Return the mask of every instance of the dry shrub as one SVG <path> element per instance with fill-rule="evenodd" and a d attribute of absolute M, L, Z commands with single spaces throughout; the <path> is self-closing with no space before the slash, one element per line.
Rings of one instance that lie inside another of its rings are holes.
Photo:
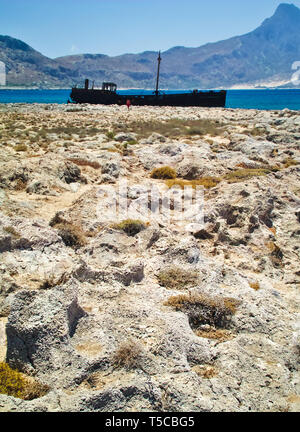
<path fill-rule="evenodd" d="M 214 238 L 214 237 L 211 233 L 204 229 L 202 229 L 197 232 L 196 231 L 193 235 L 196 239 L 203 240 L 210 240 Z"/>
<path fill-rule="evenodd" d="M 266 245 L 267 249 L 272 253 L 275 251 L 277 246 L 276 245 L 273 241 L 269 241 L 271 242 L 267 242 Z"/>
<path fill-rule="evenodd" d="M 34 128 L 33 130 L 38 133 L 39 137 L 44 139 L 47 138 L 47 134 L 56 134 L 60 136 L 64 135 L 65 136 L 77 135 L 81 137 L 88 136 L 94 136 L 102 132 L 103 131 L 99 129 L 94 127 L 88 127 L 88 125 L 75 126 L 71 123 L 68 125 L 59 125 L 55 127 L 51 128 Z"/>
<path fill-rule="evenodd" d="M 14 188 L 15 191 L 21 191 L 25 189 L 26 189 L 27 185 L 27 181 L 20 178 L 18 178 L 15 183 L 13 188 Z"/>
<path fill-rule="evenodd" d="M 113 153 L 117 153 L 122 154 L 121 150 L 116 148 L 110 148 L 105 150 L 108 152 Z"/>
<path fill-rule="evenodd" d="M 237 306 L 240 305 L 241 302 L 233 298 L 227 297 L 223 298 L 219 297 L 220 302 L 224 301 L 224 305 L 227 311 L 229 311 L 230 314 L 233 315 L 235 314 L 237 310 Z"/>
<path fill-rule="evenodd" d="M 276 244 L 275 242 L 268 242 L 266 245 L 267 249 L 269 249 L 270 253 L 270 258 L 272 263 L 275 268 L 279 268 L 282 267 L 283 263 L 283 254 L 281 250 Z"/>
<path fill-rule="evenodd" d="M 224 179 L 228 181 L 230 183 L 235 183 L 243 181 L 250 179 L 254 177 L 264 176 L 272 172 L 272 170 L 271 169 L 263 168 L 252 169 L 248 168 L 249 169 L 244 169 L 236 170 L 225 175 Z"/>
<path fill-rule="evenodd" d="M 195 373 L 202 378 L 206 379 L 210 379 L 218 375 L 218 371 L 217 370 L 214 366 L 208 365 L 198 365 L 192 368 Z"/>
<path fill-rule="evenodd" d="M 125 142 L 123 143 L 119 143 L 115 144 L 116 149 L 117 149 L 116 151 L 123 156 L 128 156 L 133 154 L 133 153 L 132 149 L 128 148 L 129 142 Z M 107 150 L 108 151 L 112 149 Z"/>
<path fill-rule="evenodd" d="M 195 331 L 195 334 L 199 337 L 215 340 L 219 343 L 225 342 L 230 340 L 234 338 L 234 336 L 230 331 L 223 329 L 217 329 L 213 327 L 209 327 L 208 329 L 200 329 Z"/>
<path fill-rule="evenodd" d="M 66 223 L 66 221 L 63 216 L 63 213 L 60 211 L 59 211 L 52 217 L 49 223 L 50 226 L 53 227 L 57 226 L 57 225 Z"/>
<path fill-rule="evenodd" d="M 176 171 L 172 168 L 168 166 L 164 166 L 164 167 L 154 169 L 149 176 L 154 179 L 175 179 L 177 175 Z"/>
<path fill-rule="evenodd" d="M 274 158 L 274 157 L 278 156 L 278 149 L 273 149 L 270 154 L 270 157 Z"/>
<path fill-rule="evenodd" d="M 99 390 L 103 388 L 105 385 L 105 380 L 101 373 L 97 372 L 94 372 L 87 378 L 83 381 L 82 380 L 81 386 L 90 388 L 91 389 L 95 389 Z"/>
<path fill-rule="evenodd" d="M 164 304 L 164 305 L 173 307 L 175 310 L 184 312 L 188 315 L 190 324 L 193 329 L 196 329 L 203 325 L 208 325 L 217 328 L 223 328 L 227 327 L 232 317 L 236 312 L 239 303 L 236 299 L 230 298 L 225 298 L 218 296 L 214 296 L 214 297 L 202 294 L 184 294 L 170 297 Z"/>
<path fill-rule="evenodd" d="M 67 282 L 70 277 L 70 275 L 66 273 L 64 273 L 60 275 L 52 274 L 50 274 L 41 284 L 39 288 L 45 290 L 50 289 L 63 284 Z"/>
<path fill-rule="evenodd" d="M 249 169 L 249 163 L 242 162 L 237 164 L 236 163 L 235 168 Z"/>
<path fill-rule="evenodd" d="M 112 227 L 116 229 L 124 231 L 127 235 L 132 237 L 134 236 L 143 230 L 146 229 L 146 225 L 141 221 L 139 220 L 127 219 L 118 224 L 114 224 Z"/>
<path fill-rule="evenodd" d="M 198 135 L 202 136 L 207 135 L 216 136 L 223 133 L 224 129 L 220 122 L 206 119 L 191 120 L 175 119 L 171 119 L 164 121 L 137 121 L 126 124 L 122 124 L 122 126 L 118 128 L 118 132 L 133 132 L 137 134 L 138 138 L 146 138 L 155 132 L 167 137 L 173 138 L 183 136 L 187 136 Z"/>
<path fill-rule="evenodd" d="M 251 164 L 250 167 L 248 162 L 248 164 L 243 162 L 236 164 L 236 168 L 241 168 L 246 170 L 251 169 L 265 170 L 268 172 L 276 172 L 280 171 L 280 167 L 276 165 L 269 165 L 261 166 L 257 168 L 251 168 Z"/>
<path fill-rule="evenodd" d="M 197 186 L 202 186 L 207 189 L 209 189 L 217 186 L 221 181 L 221 179 L 216 177 L 203 177 L 203 178 L 196 180 L 191 180 L 171 179 L 166 181 L 167 187 L 171 188 L 175 186 L 179 186 L 182 190 L 186 187 L 191 187 L 195 190 Z"/>
<path fill-rule="evenodd" d="M 249 286 L 253 289 L 257 291 L 260 289 L 260 285 L 258 281 L 250 283 L 249 282 Z"/>
<path fill-rule="evenodd" d="M 215 136 L 221 135 L 224 131 L 219 122 L 211 120 L 204 119 L 201 119 L 197 120 L 191 120 L 187 122 L 185 122 L 186 127 L 188 127 L 187 135 L 198 135 L 202 136 L 206 135 Z"/>
<path fill-rule="evenodd" d="M 46 395 L 50 389 L 47 385 L 42 384 L 39 382 L 32 379 L 25 379 L 26 384 L 24 390 L 22 399 L 27 400 L 33 400 L 42 397 Z"/>
<path fill-rule="evenodd" d="M 16 152 L 25 152 L 29 149 L 28 148 L 25 144 L 19 144 L 14 147 L 14 148 Z"/>
<path fill-rule="evenodd" d="M 282 163 L 284 164 L 284 168 L 288 168 L 292 166 L 296 166 L 299 165 L 299 162 L 294 159 L 290 158 L 288 158 Z"/>
<path fill-rule="evenodd" d="M 135 369 L 140 366 L 141 358 L 143 353 L 143 349 L 141 345 L 137 341 L 129 339 L 122 343 L 116 351 L 114 355 L 112 360 L 113 364 L 117 367 L 122 367 L 126 369 Z"/>
<path fill-rule="evenodd" d="M 0 394 L 4 394 L 18 398 L 26 400 L 32 400 L 43 396 L 49 391 L 49 387 L 38 382 L 32 379 L 26 377 L 18 371 L 14 370 L 6 363 L 0 361 Z"/>
<path fill-rule="evenodd" d="M 10 226 L 8 226 L 3 228 L 4 231 L 12 236 L 16 239 L 20 238 L 20 234 L 16 231 L 14 227 Z"/>
<path fill-rule="evenodd" d="M 272 172 L 277 172 L 281 170 L 279 169 L 281 169 L 279 165 L 267 165 L 260 168 L 265 169 Z"/>
<path fill-rule="evenodd" d="M 78 249 L 86 245 L 87 243 L 86 239 L 85 234 L 80 226 L 74 224 L 68 223 L 64 222 L 66 223 L 61 223 L 57 225 L 55 225 L 55 227 L 58 231 L 59 236 L 61 237 L 63 241 L 66 246 L 73 247 L 74 249 Z"/>
<path fill-rule="evenodd" d="M 254 136 L 255 137 L 259 136 L 263 136 L 267 133 L 265 129 L 261 128 L 254 127 L 253 129 L 249 131 L 250 135 Z"/>
<path fill-rule="evenodd" d="M 69 158 L 68 161 L 73 163 L 79 166 L 88 166 L 93 168 L 94 169 L 98 169 L 102 166 L 97 162 L 94 162 L 84 159 Z"/>
<path fill-rule="evenodd" d="M 194 271 L 189 271 L 183 270 L 178 267 L 173 267 L 166 270 L 161 271 L 158 275 L 158 280 L 160 285 L 169 289 L 183 289 L 188 288 L 197 284 L 198 278 L 198 273 Z"/>

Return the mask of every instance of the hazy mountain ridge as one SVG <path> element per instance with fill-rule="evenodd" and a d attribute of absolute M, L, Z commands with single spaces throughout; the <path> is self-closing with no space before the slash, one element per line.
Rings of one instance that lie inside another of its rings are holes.
<path fill-rule="evenodd" d="M 260 27 L 249 33 L 222 41 L 208 44 L 196 48 L 174 47 L 162 53 L 163 60 L 161 70 L 160 88 L 212 88 L 253 85 L 259 85 L 263 83 L 288 83 L 291 79 L 293 62 L 300 60 L 300 9 L 291 4 L 281 4 L 272 17 L 265 20 Z M 81 83 L 85 77 L 95 81 L 98 86 L 103 80 L 115 81 L 119 87 L 154 88 L 155 82 L 157 52 L 147 51 L 137 54 L 125 54 L 120 56 L 112 57 L 102 54 L 87 54 L 67 56 L 54 59 L 50 59 L 39 53 L 23 42 L 6 36 L 0 36 L 0 60 L 7 64 L 7 85 L 36 85 L 41 87 L 54 86 L 68 86 Z"/>
<path fill-rule="evenodd" d="M 74 72 L 65 68 L 56 61 L 49 58 L 36 51 L 24 42 L 7 36 L 0 36 L 0 61 L 4 62 L 6 66 L 7 80 L 7 85 L 20 85 L 29 86 L 52 85 L 60 86 L 63 81 L 63 83 L 72 82 L 72 76 L 74 76 Z M 70 77 L 68 81 L 68 76 Z"/>

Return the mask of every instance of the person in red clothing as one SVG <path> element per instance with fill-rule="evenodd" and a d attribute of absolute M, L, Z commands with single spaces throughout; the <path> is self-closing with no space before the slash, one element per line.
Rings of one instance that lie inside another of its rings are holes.
<path fill-rule="evenodd" d="M 129 111 L 131 104 L 131 103 L 130 99 L 127 99 L 126 104 Z"/>

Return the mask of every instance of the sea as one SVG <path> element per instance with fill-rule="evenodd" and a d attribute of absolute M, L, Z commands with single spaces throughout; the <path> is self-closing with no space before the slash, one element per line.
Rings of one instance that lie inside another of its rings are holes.
<path fill-rule="evenodd" d="M 255 89 L 253 90 L 228 90 L 226 104 L 226 108 L 252 109 L 265 110 L 282 110 L 286 108 L 293 110 L 300 110 L 300 89 Z M 70 93 L 70 89 L 58 90 L 39 89 L 35 90 L 18 90 L 0 89 L 0 103 L 26 103 L 30 104 L 35 103 L 51 103 L 64 104 L 68 101 Z M 151 94 L 152 91 L 131 89 L 133 90 L 119 90 L 118 93 L 123 94 Z M 191 90 L 165 90 L 164 93 L 189 93 Z"/>

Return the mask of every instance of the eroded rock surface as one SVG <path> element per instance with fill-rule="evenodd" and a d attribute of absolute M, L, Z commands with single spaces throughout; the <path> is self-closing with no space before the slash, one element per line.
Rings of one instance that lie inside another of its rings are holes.
<path fill-rule="evenodd" d="M 30 401 L 0 394 L 0 411 L 253 411 L 300 411 L 299 365 L 300 343 L 299 287 L 300 183 L 299 114 L 295 112 L 188 108 L 140 108 L 85 106 L 76 110 L 56 105 L 0 105 L 1 128 L 0 203 L 0 355 L 11 366 L 49 386 L 48 394 Z M 151 179 L 151 170 L 169 165 L 177 172 L 177 179 Z M 203 219 L 197 219 L 201 207 L 193 208 L 193 188 L 202 183 Z M 126 219 L 138 220 L 141 228 L 127 232 L 120 222 Z M 167 200 L 171 180 L 177 186 Z M 183 218 L 181 204 L 184 197 L 187 211 Z"/>

